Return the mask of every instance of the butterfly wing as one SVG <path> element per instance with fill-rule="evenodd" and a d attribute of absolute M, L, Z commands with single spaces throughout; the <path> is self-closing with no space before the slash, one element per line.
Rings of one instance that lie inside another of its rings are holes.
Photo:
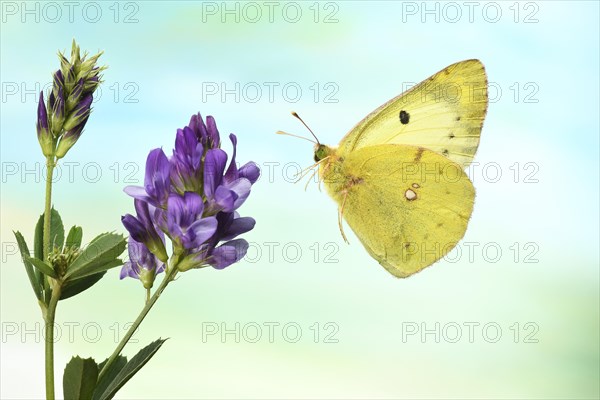
<path fill-rule="evenodd" d="M 343 216 L 369 253 L 373 257 L 392 274 L 398 277 L 407 277 L 434 263 L 450 251 L 463 236 L 472 212 L 475 194 L 474 188 L 461 166 L 441 155 L 427 149 L 402 145 L 377 145 L 357 149 L 343 158 L 332 162 L 329 166 L 323 167 L 323 178 L 326 188 L 342 209 Z"/>
<path fill-rule="evenodd" d="M 405 144 L 423 147 L 436 152 L 465 167 L 472 161 L 478 147 L 480 134 L 488 103 L 487 90 L 487 78 L 483 64 L 477 60 L 467 60 L 451 65 L 378 108 L 356 125 L 342 140 L 339 146 L 340 152 L 345 153 L 361 148 L 377 144 Z"/>

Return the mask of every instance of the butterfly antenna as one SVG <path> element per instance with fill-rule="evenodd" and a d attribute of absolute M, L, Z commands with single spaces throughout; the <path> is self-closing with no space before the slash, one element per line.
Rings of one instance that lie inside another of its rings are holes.
<path fill-rule="evenodd" d="M 292 111 L 292 115 L 302 122 L 301 123 L 310 131 L 310 132 L 315 139 L 317 145 L 321 145 L 318 139 L 314 133 L 296 112 Z"/>
<path fill-rule="evenodd" d="M 315 144 L 319 144 L 313 140 L 310 139 L 302 136 L 297 135 L 282 131 L 277 131 L 276 134 L 285 135 L 294 137 L 309 141 L 310 142 Z"/>

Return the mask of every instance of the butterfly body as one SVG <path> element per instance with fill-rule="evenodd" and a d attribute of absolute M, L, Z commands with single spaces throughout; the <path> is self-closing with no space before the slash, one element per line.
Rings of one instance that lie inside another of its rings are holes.
<path fill-rule="evenodd" d="M 451 65 L 375 110 L 355 126 L 341 141 L 338 147 L 331 147 L 318 143 L 315 149 L 315 159 L 319 164 L 319 174 L 328 192 L 339 207 L 340 228 L 342 228 L 341 218 L 345 219 L 370 255 L 396 277 L 407 277 L 436 262 L 450 251 L 464 235 L 473 209 L 475 189 L 463 169 L 471 162 L 478 147 L 481 129 L 487 109 L 487 79 L 483 65 L 477 60 L 468 60 Z"/>

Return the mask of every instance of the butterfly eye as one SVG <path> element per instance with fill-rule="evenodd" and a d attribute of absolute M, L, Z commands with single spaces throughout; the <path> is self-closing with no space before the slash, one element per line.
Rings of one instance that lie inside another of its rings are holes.
<path fill-rule="evenodd" d="M 405 125 L 409 123 L 410 115 L 409 113 L 404 110 L 401 110 L 399 114 L 399 117 L 401 124 Z"/>

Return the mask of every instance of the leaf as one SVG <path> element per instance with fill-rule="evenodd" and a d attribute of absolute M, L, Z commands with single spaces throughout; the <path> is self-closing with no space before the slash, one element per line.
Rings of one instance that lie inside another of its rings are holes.
<path fill-rule="evenodd" d="M 80 248 L 82 243 L 83 231 L 81 227 L 77 226 L 73 226 L 70 230 L 67 237 L 66 242 L 66 247 L 69 247 Z"/>
<path fill-rule="evenodd" d="M 127 363 L 127 357 L 119 355 L 111 365 L 105 373 L 102 378 L 97 384 L 93 396 L 93 400 L 99 400 L 104 398 L 101 397 L 108 387 L 114 380 L 119 373 L 125 366 Z M 108 359 L 105 359 L 98 367 L 99 371 L 102 371 Z"/>
<path fill-rule="evenodd" d="M 83 359 L 78 356 L 72 358 L 66 366 L 63 378 L 63 394 L 65 399 L 91 400 L 97 380 L 98 374 L 98 366 L 92 358 Z"/>
<path fill-rule="evenodd" d="M 166 340 L 167 339 L 158 339 L 141 350 L 126 364 L 114 378 L 103 393 L 98 393 L 98 397 L 94 393 L 94 399 L 105 400 L 112 399 L 119 389 L 123 386 L 148 362 L 154 355 Z"/>
<path fill-rule="evenodd" d="M 38 220 L 35 228 L 34 239 L 34 257 L 38 259 L 43 259 L 43 213 Z M 43 279 L 43 274 L 39 270 L 35 269 L 34 272 L 38 283 L 41 288 L 46 288 L 46 280 Z"/>
<path fill-rule="evenodd" d="M 57 247 L 60 249 L 62 249 L 64 245 L 64 228 L 62 220 L 58 212 L 53 207 L 51 210 L 51 237 L 50 241 L 53 247 Z"/>
<path fill-rule="evenodd" d="M 54 247 L 63 248 L 64 242 L 64 227 L 59 213 L 52 207 L 51 212 L 50 243 Z M 36 258 L 43 259 L 43 232 L 44 214 L 42 214 L 38 220 L 35 230 L 34 243 L 34 254 Z"/>
<path fill-rule="evenodd" d="M 70 280 L 64 283 L 62 287 L 60 300 L 66 299 L 76 295 L 86 290 L 92 286 L 96 283 L 105 275 L 106 271 L 103 271 L 98 273 L 81 278 L 77 279 Z"/>
<path fill-rule="evenodd" d="M 75 273 L 70 276 L 69 279 L 78 279 L 92 275 L 100 272 L 104 272 L 115 267 L 122 265 L 123 261 L 120 259 L 114 259 L 104 264 L 94 265 L 85 269 Z"/>
<path fill-rule="evenodd" d="M 35 228 L 34 239 L 34 256 L 39 259 L 43 259 L 43 227 L 44 213 L 39 218 Z"/>
<path fill-rule="evenodd" d="M 29 257 L 28 255 L 27 259 L 35 268 L 44 274 L 49 276 L 56 279 L 57 275 L 52 266 L 45 262 L 34 257 Z"/>
<path fill-rule="evenodd" d="M 17 231 L 18 232 L 13 232 L 16 238 L 19 248 L 24 266 L 32 287 L 37 298 L 40 300 L 42 299 L 42 289 L 37 278 L 36 273 L 31 263 L 28 259 L 30 257 L 29 250 L 27 246 L 26 242 L 21 233 Z"/>
<path fill-rule="evenodd" d="M 60 247 L 62 249 L 64 242 L 64 229 L 62 221 L 58 212 L 53 207 L 51 210 L 51 227 L 50 231 L 51 243 L 54 246 Z M 35 228 L 34 239 L 34 257 L 40 260 L 44 260 L 43 232 L 44 216 L 44 212 L 39 218 Z M 49 289 L 48 284 L 40 270 L 36 268 L 34 271 L 39 286 L 42 287 L 45 294 L 45 301 L 48 302 L 51 292 Z"/>
<path fill-rule="evenodd" d="M 126 242 L 123 235 L 111 233 L 104 233 L 95 238 L 80 254 L 69 266 L 65 275 L 65 280 L 72 276 L 77 277 L 81 277 L 101 271 L 103 266 L 115 261 L 120 254 L 125 250 Z M 108 268 L 116 266 L 111 264 Z"/>

